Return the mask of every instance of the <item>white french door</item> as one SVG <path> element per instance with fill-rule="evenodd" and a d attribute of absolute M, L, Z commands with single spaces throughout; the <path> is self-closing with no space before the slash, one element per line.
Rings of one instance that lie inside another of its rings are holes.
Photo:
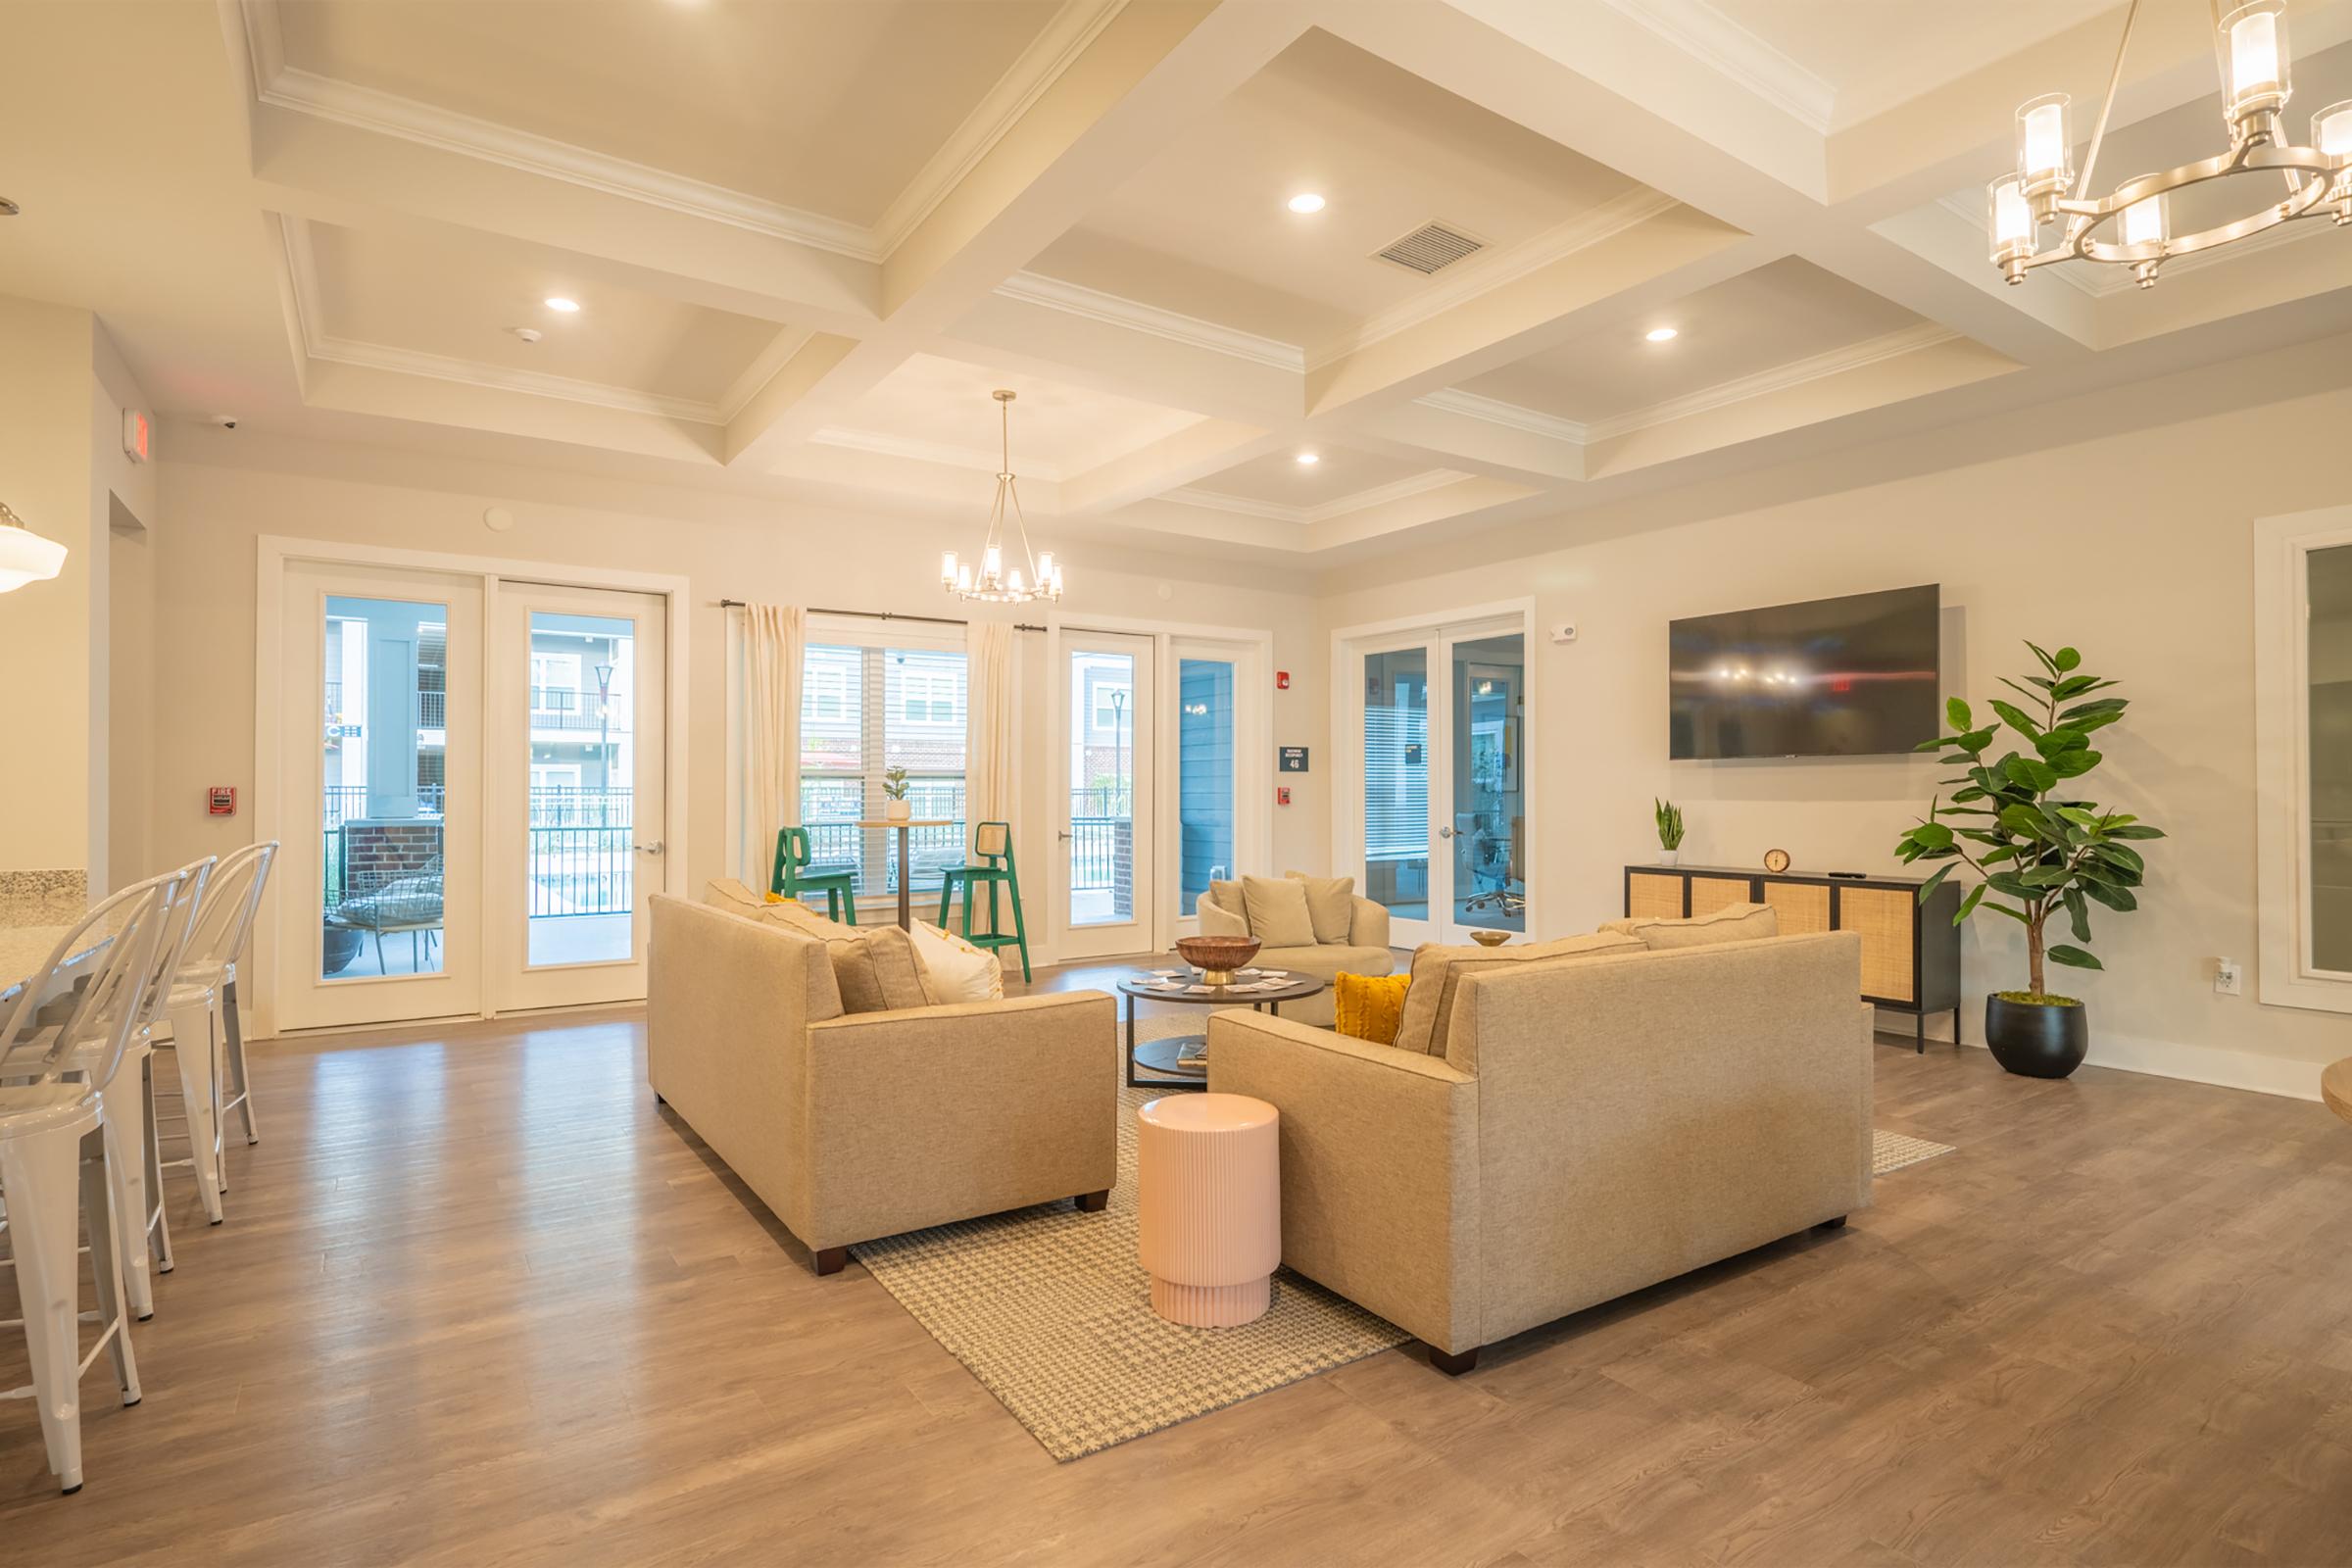
<path fill-rule="evenodd" d="M 1157 948 L 1156 855 L 1152 834 L 1157 722 L 1152 637 L 1137 635 L 1064 631 L 1055 681 L 1059 689 L 1055 892 L 1060 932 L 1059 956 L 1068 959 L 1147 953 Z"/>
<path fill-rule="evenodd" d="M 478 1013 L 485 992 L 478 913 L 483 834 L 480 736 L 482 583 L 471 576 L 296 564 L 284 577 L 280 691 L 286 737 L 282 758 L 284 920 L 275 949 L 278 1025 L 300 1029 Z"/>
<path fill-rule="evenodd" d="M 274 949 L 276 1026 L 291 1029 L 348 1026 L 635 999 L 645 994 L 646 899 L 663 884 L 667 608 L 661 596 L 508 582 L 479 575 L 294 562 L 284 571 L 278 686 L 282 710 L 280 759 L 283 915 Z"/>
<path fill-rule="evenodd" d="M 1353 866 L 1362 894 L 1389 908 L 1395 945 L 1466 941 L 1472 929 L 1528 930 L 1529 680 L 1525 616 L 1514 615 L 1374 634 L 1346 642 L 1341 664 L 1354 682 L 1341 717 L 1353 751 L 1342 783 L 1348 795 L 1340 863 Z"/>
<path fill-rule="evenodd" d="M 663 886 L 666 602 L 657 595 L 502 583 L 495 601 L 486 778 L 490 800 L 487 896 L 494 1004 L 504 1009 L 616 1002 L 644 997 L 650 895 Z"/>

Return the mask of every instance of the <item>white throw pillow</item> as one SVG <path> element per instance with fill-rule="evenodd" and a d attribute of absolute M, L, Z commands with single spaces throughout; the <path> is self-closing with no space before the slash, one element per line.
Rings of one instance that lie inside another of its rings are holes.
<path fill-rule="evenodd" d="M 1002 964 L 994 955 L 933 925 L 916 920 L 909 931 L 925 987 L 933 1004 L 1004 1000 Z"/>

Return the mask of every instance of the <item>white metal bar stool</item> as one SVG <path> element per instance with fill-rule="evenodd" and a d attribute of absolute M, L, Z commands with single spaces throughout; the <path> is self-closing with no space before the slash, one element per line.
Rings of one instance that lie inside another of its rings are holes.
<path fill-rule="evenodd" d="M 224 1216 L 220 1196 L 227 1190 L 222 1158 L 223 1122 L 229 1109 L 241 1110 L 248 1144 L 258 1142 L 236 990 L 237 963 L 248 944 L 278 844 L 269 840 L 232 853 L 216 869 L 165 1004 L 158 1043 L 172 1046 L 179 1079 L 193 1169 L 209 1222 L 219 1225 Z M 224 1099 L 222 1072 L 234 1078 Z"/>
<path fill-rule="evenodd" d="M 27 986 L 0 1024 L 0 1041 L 14 1042 L 31 1031 L 43 1004 L 70 978 L 77 956 L 105 944 L 30 1083 L 0 1088 L 0 1193 L 8 1201 L 8 1225 L 33 1382 L 7 1397 L 30 1396 L 36 1403 L 51 1470 L 67 1494 L 82 1487 L 78 1392 L 80 1378 L 101 1350 L 111 1348 L 123 1404 L 138 1404 L 140 1396 L 125 1308 L 121 1225 L 115 1212 L 116 1174 L 128 1156 L 116 1125 L 107 1115 L 102 1085 L 117 1079 L 131 1037 L 145 1021 L 158 993 L 158 961 L 170 911 L 184 882 L 175 872 L 125 888 L 92 909 L 55 948 L 38 983 Z M 77 1216 L 89 1235 L 101 1333 L 86 1357 L 78 1353 Z M 65 1061 L 94 1036 L 101 1041 L 87 1082 L 67 1081 Z"/>

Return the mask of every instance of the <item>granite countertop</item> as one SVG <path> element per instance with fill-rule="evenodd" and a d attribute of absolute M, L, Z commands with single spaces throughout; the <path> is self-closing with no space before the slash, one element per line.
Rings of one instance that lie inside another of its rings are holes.
<path fill-rule="evenodd" d="M 89 906 L 87 873 L 79 868 L 0 869 L 0 927 L 54 926 L 74 919 Z"/>
<path fill-rule="evenodd" d="M 53 949 L 74 927 L 74 922 L 45 925 L 0 926 L 0 1004 L 13 1003 L 24 983 L 46 963 Z M 80 957 L 96 952 L 112 937 L 94 938 Z"/>

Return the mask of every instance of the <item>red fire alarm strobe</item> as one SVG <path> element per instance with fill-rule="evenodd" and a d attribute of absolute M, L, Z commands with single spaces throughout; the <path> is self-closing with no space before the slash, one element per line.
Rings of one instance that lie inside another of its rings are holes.
<path fill-rule="evenodd" d="M 1277 804 L 1281 807 L 1289 807 L 1292 803 L 1290 786 L 1277 786 Z"/>
<path fill-rule="evenodd" d="M 1291 679 L 1290 673 L 1286 670 L 1277 670 L 1276 675 L 1277 690 L 1286 690 L 1290 689 Z"/>
<path fill-rule="evenodd" d="M 231 786 L 213 786 L 208 789 L 208 815 L 219 817 L 234 816 L 236 807 L 236 788 Z"/>

